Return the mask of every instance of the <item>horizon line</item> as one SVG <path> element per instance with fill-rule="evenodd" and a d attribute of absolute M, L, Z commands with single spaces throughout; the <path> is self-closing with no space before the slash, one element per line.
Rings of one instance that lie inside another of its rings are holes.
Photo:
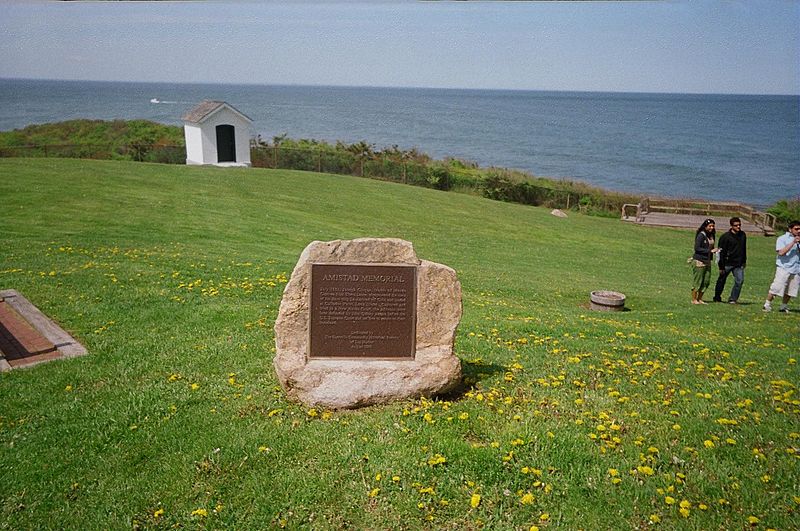
<path fill-rule="evenodd" d="M 254 82 L 189 81 L 158 81 L 86 79 L 9 77 L 0 76 L 0 80 L 9 81 L 43 81 L 89 83 L 128 83 L 151 84 L 198 85 L 248 86 L 302 87 L 317 88 L 389 89 L 416 90 L 486 91 L 507 92 L 550 92 L 604 94 L 678 95 L 715 96 L 800 97 L 800 93 L 760 93 L 738 92 L 678 92 L 627 90 L 604 90 L 596 89 L 592 90 L 566 89 L 522 88 L 459 87 L 425 86 L 364 85 L 284 83 Z"/>

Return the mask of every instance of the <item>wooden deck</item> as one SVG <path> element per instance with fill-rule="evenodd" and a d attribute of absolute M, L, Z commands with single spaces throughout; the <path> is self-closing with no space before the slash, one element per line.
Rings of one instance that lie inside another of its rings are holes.
<path fill-rule="evenodd" d="M 651 212 L 643 215 L 641 220 L 637 221 L 634 215 L 623 219 L 623 221 L 629 221 L 648 226 L 670 227 L 675 228 L 696 230 L 709 216 L 699 215 L 676 214 L 657 212 Z M 745 233 L 753 235 L 774 235 L 751 223 L 746 220 L 742 219 L 742 229 Z M 714 217 L 716 224 L 716 229 L 718 234 L 729 230 L 729 217 L 722 218 Z"/>
<path fill-rule="evenodd" d="M 775 216 L 769 213 L 761 212 L 750 206 L 738 203 L 711 202 L 689 201 L 691 200 L 676 201 L 671 204 L 654 203 L 648 198 L 644 198 L 639 204 L 626 204 L 622 206 L 621 220 L 648 226 L 657 226 L 696 230 L 705 219 L 711 218 L 715 220 L 718 234 L 729 230 L 729 219 L 735 216 L 740 218 L 742 222 L 742 230 L 746 233 L 754 235 L 774 236 Z"/>

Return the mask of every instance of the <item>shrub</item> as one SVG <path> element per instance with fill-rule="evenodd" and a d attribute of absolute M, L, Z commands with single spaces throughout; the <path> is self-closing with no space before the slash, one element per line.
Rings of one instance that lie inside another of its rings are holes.
<path fill-rule="evenodd" d="M 793 199 L 786 199 L 780 200 L 774 205 L 768 208 L 767 211 L 768 212 L 776 217 L 776 229 L 780 230 L 788 225 L 789 222 L 796 220 L 800 220 L 800 196 Z"/>
<path fill-rule="evenodd" d="M 159 162 L 183 163 L 185 159 L 184 137 L 182 128 L 144 120 L 116 120 L 110 121 L 81 119 L 62 122 L 31 125 L 24 128 L 0 133 L 0 156 L 52 156 L 72 158 L 113 159 Z"/>
<path fill-rule="evenodd" d="M 488 198 L 502 201 L 533 205 L 539 205 L 543 203 L 546 195 L 543 188 L 534 185 L 528 181 L 517 179 L 503 174 L 496 171 L 490 171 L 483 181 L 482 185 L 483 195 Z"/>
<path fill-rule="evenodd" d="M 426 178 L 426 182 L 429 187 L 441 190 L 449 190 L 452 186 L 452 180 L 449 171 L 443 167 L 431 167 Z"/>

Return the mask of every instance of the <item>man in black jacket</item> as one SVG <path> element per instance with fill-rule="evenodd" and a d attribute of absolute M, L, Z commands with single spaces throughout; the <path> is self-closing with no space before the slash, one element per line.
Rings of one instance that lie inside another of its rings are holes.
<path fill-rule="evenodd" d="M 733 273 L 734 283 L 728 302 L 735 305 L 739 297 L 744 280 L 744 269 L 746 265 L 746 234 L 742 231 L 740 218 L 734 216 L 730 221 L 730 230 L 719 239 L 719 276 L 716 283 L 713 301 L 722 302 L 721 297 L 728 275 Z"/>

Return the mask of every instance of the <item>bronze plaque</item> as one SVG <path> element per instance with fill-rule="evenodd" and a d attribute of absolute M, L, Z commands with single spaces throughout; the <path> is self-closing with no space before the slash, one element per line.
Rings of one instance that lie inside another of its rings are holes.
<path fill-rule="evenodd" d="M 311 264 L 310 321 L 309 358 L 408 359 L 415 357 L 416 304 L 416 267 L 401 265 L 320 264 Z"/>

